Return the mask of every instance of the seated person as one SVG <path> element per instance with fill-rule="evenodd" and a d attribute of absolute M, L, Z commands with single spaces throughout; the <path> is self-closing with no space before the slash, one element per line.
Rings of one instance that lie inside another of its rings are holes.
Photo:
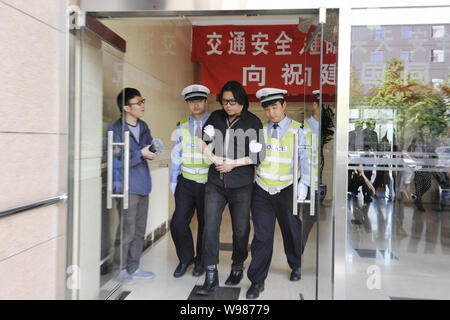
<path fill-rule="evenodd" d="M 365 175 L 362 164 L 360 165 L 360 169 L 356 170 L 349 171 L 348 184 L 348 191 L 352 193 L 355 196 L 357 196 L 359 187 L 362 186 L 363 193 L 365 202 L 369 202 L 368 197 L 370 200 L 370 195 L 374 196 L 376 193 L 375 189 L 368 178 Z"/>

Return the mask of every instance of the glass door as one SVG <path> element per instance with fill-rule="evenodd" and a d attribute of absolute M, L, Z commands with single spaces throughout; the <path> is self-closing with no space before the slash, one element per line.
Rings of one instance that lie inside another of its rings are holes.
<path fill-rule="evenodd" d="M 317 14 L 300 18 L 299 29 L 305 33 L 305 38 L 302 59 L 305 85 L 303 89 L 302 111 L 303 115 L 303 128 L 307 138 L 307 145 L 303 147 L 307 149 L 310 178 L 307 196 L 305 200 L 297 199 L 302 222 L 302 270 L 301 299 L 331 299 L 331 275 L 330 260 L 332 249 L 332 217 L 331 206 L 333 190 L 333 152 L 335 121 L 336 77 L 336 60 L 338 12 L 321 10 Z"/>
<path fill-rule="evenodd" d="M 290 11 L 275 15 L 266 12 L 252 17 L 238 13 L 234 16 L 222 16 L 216 11 L 215 16 L 201 15 L 202 20 L 208 19 L 213 23 L 199 22 L 198 26 L 207 26 L 210 30 L 190 48 L 192 30 L 197 27 L 186 18 L 194 20 L 194 13 L 181 17 L 158 19 L 159 12 L 133 20 L 133 14 L 119 13 L 116 19 L 102 19 L 103 23 L 124 36 L 129 46 L 127 54 L 125 81 L 151 92 L 155 101 L 153 117 L 148 120 L 154 133 L 169 141 L 174 125 L 174 119 L 181 119 L 187 115 L 184 101 L 178 97 L 174 99 L 172 92 L 180 92 L 188 83 L 201 83 L 209 86 L 212 92 L 209 102 L 209 113 L 221 107 L 217 101 L 217 96 L 226 80 L 236 79 L 243 82 L 250 98 L 249 110 L 263 121 L 268 120 L 255 93 L 262 87 L 288 88 L 288 105 L 286 112 L 290 118 L 305 125 L 310 117 L 316 118 L 311 141 L 306 147 L 310 149 L 310 181 L 312 197 L 308 196 L 309 205 L 292 197 L 295 207 L 300 204 L 297 214 L 302 221 L 305 248 L 303 252 L 301 281 L 289 282 L 290 269 L 286 261 L 280 227 L 276 228 L 274 248 L 276 252 L 269 275 L 271 290 L 266 290 L 265 295 L 269 299 L 309 299 L 328 298 L 331 291 L 331 240 L 332 236 L 331 207 L 333 183 L 331 169 L 333 161 L 332 143 L 320 149 L 321 112 L 329 108 L 334 108 L 336 85 L 336 39 L 327 38 L 327 23 L 323 18 L 337 15 L 337 11 L 324 11 L 319 17 L 319 10 L 296 10 L 297 17 Z M 102 83 L 96 90 L 104 95 L 97 103 L 103 112 L 104 126 L 100 135 L 104 142 L 102 150 L 107 154 L 106 132 L 110 122 L 120 117 L 114 100 L 122 86 L 122 79 L 117 80 L 123 68 L 123 54 L 88 30 L 84 30 L 84 47 L 82 66 L 85 73 L 93 72 L 100 75 Z M 102 164 L 102 182 L 104 186 L 101 207 L 102 211 L 101 256 L 101 284 L 105 291 L 103 296 L 110 294 L 117 285 L 114 272 L 121 262 L 114 259 L 114 243 L 118 244 L 115 231 L 119 222 L 119 210 L 113 201 L 113 209 L 108 209 L 107 156 L 104 156 Z M 212 85 L 206 82 L 207 68 L 219 65 L 224 66 L 233 66 L 213 91 Z M 192 58 L 193 52 L 201 50 L 211 59 L 220 55 L 221 61 L 212 66 Z M 318 181 L 327 184 L 328 190 L 325 199 L 321 200 Z M 226 232 L 222 232 L 224 244 L 231 244 L 231 224 Z M 240 289 L 243 300 L 250 283 L 247 278 Z M 304 31 L 297 22 L 305 17 L 308 25 Z M 151 297 L 166 298 L 167 292 L 157 292 Z M 325 168 L 319 169 L 320 154 L 324 155 Z M 225 246 L 220 247 L 226 254 L 232 251 Z M 122 150 L 122 145 L 112 147 L 114 157 L 116 147 Z M 229 62 L 237 56 L 239 64 Z M 319 172 L 328 172 L 321 180 Z M 164 110 L 157 104 L 164 100 Z M 173 16 L 174 12 L 164 11 L 168 16 Z M 324 289 L 319 290 L 319 277 Z M 89 85 L 86 77 L 82 85 Z M 190 31 L 185 35 L 186 25 Z M 86 106 L 85 113 L 92 109 Z M 245 266 L 250 263 L 250 254 Z M 316 99 L 317 109 L 313 106 Z M 330 23 L 335 28 L 337 23 Z M 172 77 L 175 72 L 179 77 Z"/>
<path fill-rule="evenodd" d="M 127 136 L 123 129 L 123 125 L 119 125 L 121 141 L 113 141 L 111 134 L 111 125 L 116 122 L 123 124 L 117 98 L 123 87 L 123 63 L 125 48 L 125 41 L 99 21 L 87 16 L 86 25 L 79 30 L 79 56 L 79 80 L 78 93 L 79 101 L 75 118 L 75 186 L 75 194 L 78 216 L 74 223 L 74 236 L 78 237 L 74 242 L 74 265 L 79 266 L 76 299 L 106 299 L 120 288 L 120 283 L 117 278 L 121 267 L 120 245 L 122 237 L 120 228 L 121 212 L 127 205 L 127 161 L 123 165 L 115 160 L 122 154 L 127 154 Z M 123 181 L 123 188 L 116 188 L 113 179 Z"/>
<path fill-rule="evenodd" d="M 351 45 L 350 96 L 348 125 L 348 172 L 347 195 L 345 263 L 347 272 L 344 286 L 353 289 L 346 291 L 345 299 L 448 299 L 450 279 L 447 272 L 450 250 L 450 239 L 449 180 L 450 176 L 449 147 L 449 91 L 450 61 L 448 51 L 450 28 L 450 6 L 441 8 L 377 9 L 352 10 Z"/>

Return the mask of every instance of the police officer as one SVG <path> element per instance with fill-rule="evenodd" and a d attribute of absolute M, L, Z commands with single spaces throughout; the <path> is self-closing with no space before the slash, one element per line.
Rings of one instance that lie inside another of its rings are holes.
<path fill-rule="evenodd" d="M 254 187 L 251 207 L 254 230 L 254 236 L 251 246 L 252 259 L 247 274 L 252 284 L 245 296 L 249 299 L 256 299 L 264 289 L 264 282 L 268 273 L 272 256 L 275 227 L 275 221 L 278 220 L 282 234 L 284 247 L 289 266 L 292 270 L 290 277 L 290 281 L 298 281 L 301 277 L 301 243 L 302 223 L 298 216 L 293 216 L 293 183 L 299 183 L 298 195 L 300 199 L 305 199 L 307 190 L 301 182 L 293 181 L 294 134 L 299 133 L 299 145 L 306 145 L 306 138 L 300 123 L 289 118 L 285 113 L 287 105 L 285 98 L 286 90 L 271 88 L 263 88 L 256 93 L 256 97 L 260 100 L 269 121 L 263 123 L 266 148 L 266 156 L 257 169 L 256 181 Z M 306 150 L 299 149 L 299 164 L 301 165 L 302 173 L 308 170 Z"/>
<path fill-rule="evenodd" d="M 175 197 L 175 209 L 170 225 L 171 233 L 176 249 L 177 255 L 180 261 L 173 274 L 177 278 L 183 276 L 191 264 L 195 263 L 193 275 L 197 277 L 205 273 L 201 262 L 202 250 L 202 241 L 204 221 L 204 198 L 205 184 L 207 180 L 210 161 L 200 153 L 196 147 L 196 140 L 201 136 L 202 128 L 209 116 L 206 111 L 207 105 L 207 98 L 210 91 L 206 86 L 195 84 L 182 89 L 182 94 L 191 113 L 189 117 L 182 120 L 177 124 L 172 151 L 171 172 L 171 190 Z M 196 249 L 196 257 L 194 251 L 194 245 L 192 233 L 189 225 L 196 209 L 198 223 Z"/>

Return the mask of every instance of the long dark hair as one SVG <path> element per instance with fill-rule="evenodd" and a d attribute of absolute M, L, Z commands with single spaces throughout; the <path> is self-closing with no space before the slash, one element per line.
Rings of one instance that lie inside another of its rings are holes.
<path fill-rule="evenodd" d="M 219 98 L 220 103 L 222 100 L 223 94 L 226 90 L 232 92 L 235 99 L 239 104 L 243 105 L 243 110 L 247 110 L 249 106 L 249 103 L 248 96 L 244 88 L 240 82 L 233 80 L 232 81 L 228 81 L 223 87 L 220 93 Z"/>

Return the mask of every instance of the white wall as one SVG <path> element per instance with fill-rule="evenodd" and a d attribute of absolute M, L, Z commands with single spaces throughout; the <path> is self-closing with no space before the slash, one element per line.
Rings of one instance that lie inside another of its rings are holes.
<path fill-rule="evenodd" d="M 13 0 L 0 0 L 0 20 L 2 24 L 0 35 L 0 69 L 2 73 L 0 80 L 1 95 L 0 106 L 0 160 L 2 164 L 2 175 L 0 181 L 0 211 L 56 196 L 66 192 L 67 140 L 66 114 L 65 31 L 65 12 L 68 1 L 55 0 L 37 1 Z M 66 205 L 62 203 L 0 219 L 0 299 L 63 299 L 65 279 Z"/>

